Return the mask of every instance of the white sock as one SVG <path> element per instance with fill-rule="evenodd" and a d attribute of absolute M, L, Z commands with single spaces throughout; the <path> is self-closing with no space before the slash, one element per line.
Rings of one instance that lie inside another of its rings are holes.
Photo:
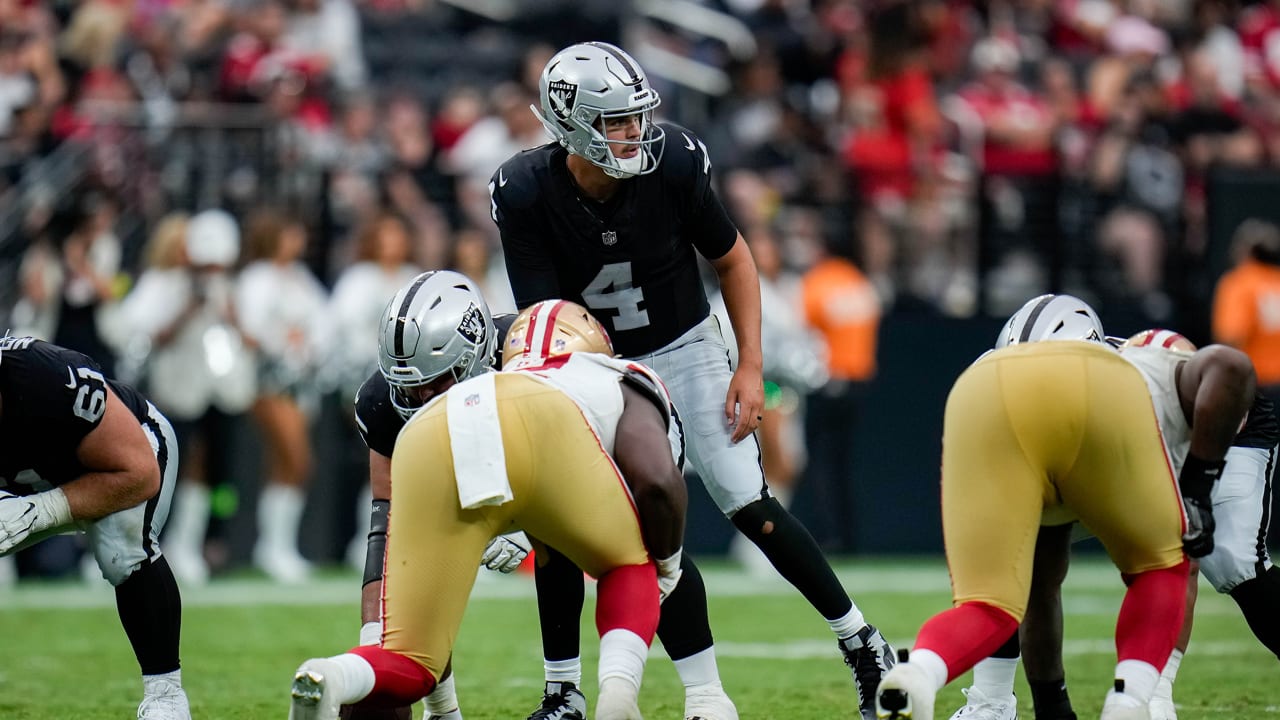
<path fill-rule="evenodd" d="M 997 700 L 1009 697 L 1013 694 L 1015 675 L 1019 662 L 1019 658 L 1007 658 L 989 657 L 979 662 L 973 669 L 973 686 L 988 697 Z"/>
<path fill-rule="evenodd" d="M 544 673 L 546 682 L 570 682 L 579 687 L 581 686 L 582 669 L 580 656 L 568 659 L 560 660 L 548 660 L 544 658 Z"/>
<path fill-rule="evenodd" d="M 193 554 L 198 557 L 202 555 L 204 541 L 209 521 L 211 502 L 209 488 L 198 482 L 185 479 L 179 483 L 174 496 L 170 516 L 166 526 L 164 543 L 167 548 L 177 549 Z"/>
<path fill-rule="evenodd" d="M 827 620 L 831 628 L 836 635 L 838 639 L 846 639 L 853 636 L 866 625 L 865 619 L 859 608 L 854 603 L 848 612 L 839 618 Z"/>
<path fill-rule="evenodd" d="M 350 653 L 346 653 L 328 658 L 339 666 L 342 676 L 342 680 L 339 684 L 343 696 L 337 699 L 343 704 L 353 704 L 363 699 L 373 690 L 376 680 L 376 676 L 372 665 L 361 656 Z"/>
<path fill-rule="evenodd" d="M 1161 674 L 1161 678 L 1167 680 L 1170 685 L 1174 682 L 1182 660 L 1184 655 L 1183 651 L 1181 651 L 1175 648 L 1172 652 Z"/>
<path fill-rule="evenodd" d="M 181 689 L 181 670 L 179 669 L 172 672 L 154 675 L 143 675 L 144 695 L 149 696 L 168 693 L 175 686 Z"/>
<path fill-rule="evenodd" d="M 598 679 L 601 684 L 612 678 L 622 679 L 639 689 L 649 648 L 648 643 L 635 633 L 624 628 L 616 628 L 605 633 L 600 640 L 600 652 L 598 670 Z"/>
<path fill-rule="evenodd" d="M 1116 665 L 1115 677 L 1124 682 L 1124 693 L 1118 693 L 1113 690 L 1109 691 L 1103 707 L 1113 706 L 1128 707 L 1146 705 L 1152 696 L 1160 675 L 1154 666 L 1146 662 L 1138 660 L 1123 660 Z"/>
<path fill-rule="evenodd" d="M 933 682 L 935 692 L 939 690 L 947 683 L 949 672 L 945 661 L 933 651 L 926 649 L 911 649 L 909 656 L 909 663 L 923 670 Z"/>
<path fill-rule="evenodd" d="M 458 709 L 459 705 L 456 693 L 454 677 L 451 673 L 447 678 L 438 682 L 434 690 L 425 697 L 425 703 L 426 715 L 442 715 Z"/>
<path fill-rule="evenodd" d="M 264 487 L 259 498 L 257 518 L 258 522 L 259 544 L 274 552 L 297 554 L 298 532 L 306 498 L 303 489 L 272 481 Z"/>
<path fill-rule="evenodd" d="M 687 691 L 692 690 L 705 686 L 721 686 L 714 646 L 674 662 L 677 672 Z"/>

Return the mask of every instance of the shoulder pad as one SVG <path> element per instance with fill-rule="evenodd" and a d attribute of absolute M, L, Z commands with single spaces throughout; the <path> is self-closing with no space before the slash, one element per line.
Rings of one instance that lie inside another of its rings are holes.
<path fill-rule="evenodd" d="M 653 370 L 641 364 L 629 361 L 622 373 L 622 380 L 631 387 L 639 391 L 655 404 L 664 418 L 664 426 L 669 427 L 671 423 L 671 399 L 662 381 Z"/>
<path fill-rule="evenodd" d="M 500 166 L 491 179 L 490 186 L 491 194 L 507 207 L 517 210 L 527 209 L 536 205 L 541 194 L 537 177 L 539 173 L 546 171 L 555 145 L 546 145 L 517 153 Z"/>

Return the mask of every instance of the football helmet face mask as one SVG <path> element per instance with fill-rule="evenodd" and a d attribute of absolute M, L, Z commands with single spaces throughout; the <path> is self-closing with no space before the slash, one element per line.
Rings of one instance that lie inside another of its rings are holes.
<path fill-rule="evenodd" d="M 1051 340 L 1074 340 L 1095 342 L 1105 344 L 1105 333 L 1096 312 L 1085 302 L 1073 296 L 1047 294 L 1031 299 L 1010 317 L 998 335 L 995 345 L 996 350 L 1010 345 Z"/>
<path fill-rule="evenodd" d="M 508 331 L 502 359 L 502 369 L 541 364 L 548 359 L 574 352 L 591 352 L 614 356 L 614 351 L 606 329 L 583 307 L 575 303 L 562 300 L 548 300 L 530 306 L 519 314 Z"/>
<path fill-rule="evenodd" d="M 664 145 L 665 132 L 653 123 L 652 114 L 661 102 L 658 94 L 650 85 L 644 72 L 633 58 L 616 46 L 599 42 L 574 44 L 560 51 L 547 62 L 539 81 L 540 107 L 529 106 L 549 134 L 571 153 L 584 158 L 603 169 L 611 177 L 626 178 L 649 173 L 657 169 Z M 606 123 L 610 120 L 639 115 L 639 139 L 607 139 Z M 626 158 L 616 157 L 610 144 L 637 148 L 637 154 Z"/>
<path fill-rule="evenodd" d="M 422 404 L 422 388 L 447 376 L 458 382 L 480 374 L 490 369 L 497 342 L 497 333 L 488 306 L 475 284 L 465 276 L 451 271 L 433 271 L 421 274 L 398 291 L 384 310 L 379 331 L 379 367 L 390 388 L 390 400 L 397 412 L 407 420 Z"/>

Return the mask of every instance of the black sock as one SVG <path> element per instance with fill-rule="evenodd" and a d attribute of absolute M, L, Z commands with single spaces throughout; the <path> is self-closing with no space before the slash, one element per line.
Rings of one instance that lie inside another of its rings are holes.
<path fill-rule="evenodd" d="M 1055 681 L 1041 682 L 1029 682 L 1036 720 L 1077 720 L 1077 716 L 1072 709 L 1064 678 Z"/>
<path fill-rule="evenodd" d="M 734 525 L 763 551 L 777 571 L 796 588 L 825 619 L 834 620 L 844 616 L 852 609 L 852 602 L 812 536 L 775 498 L 770 497 L 752 503 L 738 511 L 732 518 Z"/>
<path fill-rule="evenodd" d="M 548 660 L 564 660 L 580 657 L 580 620 L 584 602 L 584 586 L 582 570 L 566 557 L 553 549 L 547 548 L 547 563 L 535 563 L 535 581 L 544 657 Z"/>
<path fill-rule="evenodd" d="M 162 556 L 143 565 L 115 588 L 117 609 L 123 627 L 130 641 L 143 675 L 154 675 L 167 673 L 180 669 L 179 652 L 181 624 L 181 600 L 177 584 L 165 558 Z"/>
<path fill-rule="evenodd" d="M 657 634 L 670 658 L 675 662 L 712 647 L 713 640 L 708 617 L 706 591 L 703 579 L 688 553 L 683 553 L 681 561 L 682 574 L 676 587 L 662 604 Z"/>
<path fill-rule="evenodd" d="M 1241 609 L 1248 624 L 1253 632 L 1267 649 L 1280 658 L 1280 614 L 1280 574 L 1280 567 L 1274 566 L 1257 577 L 1240 584 L 1229 593 Z"/>

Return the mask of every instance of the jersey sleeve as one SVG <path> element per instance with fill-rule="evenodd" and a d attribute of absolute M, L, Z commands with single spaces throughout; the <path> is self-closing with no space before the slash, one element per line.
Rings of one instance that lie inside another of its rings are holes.
<path fill-rule="evenodd" d="M 542 300 L 558 297 L 560 292 L 558 275 L 542 239 L 543 229 L 532 211 L 538 197 L 538 186 L 533 174 L 520 162 L 522 155 L 518 155 L 498 169 L 489 182 L 491 216 L 499 230 L 508 277 L 517 308 L 523 308 Z"/>
<path fill-rule="evenodd" d="M 369 449 L 386 457 L 392 456 L 398 434 L 405 423 L 390 402 L 387 383 L 380 373 L 375 371 L 358 390 L 355 400 L 355 419 L 361 438 Z"/>
<path fill-rule="evenodd" d="M 689 130 L 675 125 L 665 125 L 666 136 L 663 160 L 664 170 L 682 197 L 678 204 L 684 225 L 683 235 L 690 240 L 701 255 L 712 260 L 722 257 L 731 249 L 736 241 L 738 231 L 712 186 L 711 161 L 705 143 Z"/>
<path fill-rule="evenodd" d="M 96 362 L 82 354 L 45 343 L 38 343 L 38 353 L 33 357 L 23 381 L 22 403 L 30 420 L 43 426 L 48 433 L 57 435 L 75 446 L 99 425 L 106 411 L 108 387 L 107 381 Z"/>

